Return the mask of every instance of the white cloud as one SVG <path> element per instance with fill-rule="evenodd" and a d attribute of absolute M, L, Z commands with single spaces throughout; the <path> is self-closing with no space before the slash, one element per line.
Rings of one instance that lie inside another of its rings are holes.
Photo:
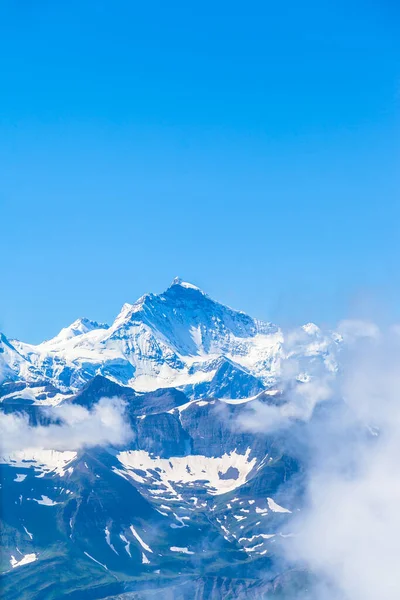
<path fill-rule="evenodd" d="M 381 598 L 396 600 L 400 597 L 400 581 L 397 562 L 400 550 L 400 339 L 392 330 L 383 331 L 373 324 L 353 320 L 351 328 L 348 321 L 342 330 L 351 342 L 341 353 L 337 375 L 327 374 L 326 370 L 314 371 L 309 383 L 303 384 L 291 380 L 286 382 L 287 404 L 282 406 L 267 406 L 260 403 L 255 405 L 240 422 L 248 430 L 269 432 L 290 427 L 298 418 L 307 425 L 300 430 L 305 439 L 301 439 L 302 457 L 307 456 L 306 497 L 305 503 L 290 523 L 290 531 L 296 535 L 282 540 L 282 550 L 289 564 L 304 566 L 318 577 L 319 581 L 312 596 L 313 600 L 374 600 Z M 327 409 L 310 420 L 315 407 L 329 398 L 333 398 Z M 291 438 L 291 432 L 287 430 L 286 439 Z"/>
<path fill-rule="evenodd" d="M 356 341 L 360 338 L 378 338 L 380 334 L 380 330 L 377 324 L 369 321 L 358 319 L 346 319 L 338 323 L 337 332 L 342 336 L 345 341 L 350 342 Z"/>
<path fill-rule="evenodd" d="M 0 440 L 1 452 L 7 454 L 27 448 L 32 449 L 77 450 L 83 447 L 88 447 L 100 445 L 121 445 L 130 440 L 132 433 L 131 428 L 124 415 L 125 411 L 125 403 L 117 398 L 103 398 L 89 410 L 81 406 L 70 404 L 66 404 L 52 410 L 52 415 L 60 420 L 60 424 L 30 426 L 26 416 L 22 414 L 10 414 L 0 413 Z"/>
<path fill-rule="evenodd" d="M 328 378 L 319 380 L 315 379 L 304 383 L 300 382 L 296 382 L 289 394 L 290 400 L 280 405 L 272 404 L 266 404 L 257 400 L 251 403 L 243 413 L 238 418 L 239 426 L 245 430 L 264 433 L 270 433 L 290 427 L 295 420 L 308 421 L 311 417 L 314 409 L 317 404 L 330 398 L 332 394 Z"/>

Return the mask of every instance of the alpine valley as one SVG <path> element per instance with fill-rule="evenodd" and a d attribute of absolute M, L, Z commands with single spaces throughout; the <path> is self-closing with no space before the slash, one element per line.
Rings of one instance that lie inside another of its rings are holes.
<path fill-rule="evenodd" d="M 170 600 L 275 599 L 302 599 L 314 575 L 303 568 L 288 568 L 282 557 L 282 547 L 290 539 L 292 519 L 302 508 L 301 480 L 304 467 L 300 454 L 291 442 L 292 431 L 249 426 L 253 407 L 283 407 L 290 402 L 291 390 L 312 381 L 315 370 L 334 376 L 343 340 L 337 332 L 323 332 L 313 323 L 286 334 L 278 327 L 222 305 L 195 286 L 176 278 L 163 294 L 146 294 L 133 304 L 125 304 L 111 326 L 81 318 L 49 340 L 35 346 L 0 335 L 0 409 L 10 424 L 23 422 L 32 439 L 17 438 L 13 447 L 4 444 L 1 449 L 1 591 L 6 600 L 165 599 Z M 78 444 L 73 434 L 50 447 L 44 431 L 62 431 L 66 411 L 84 412 L 94 420 L 117 404 L 123 407 L 122 422 L 128 434 L 121 440 L 93 444 L 90 435 Z M 34 431 L 41 431 L 40 444 Z"/>

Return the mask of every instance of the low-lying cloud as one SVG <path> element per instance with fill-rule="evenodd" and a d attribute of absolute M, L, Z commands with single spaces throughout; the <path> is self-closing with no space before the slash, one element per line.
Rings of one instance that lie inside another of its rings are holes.
<path fill-rule="evenodd" d="M 77 450 L 84 447 L 91 447 L 101 445 L 123 445 L 131 439 L 132 433 L 129 423 L 125 417 L 125 403 L 117 398 L 103 398 L 89 410 L 82 406 L 71 404 L 66 404 L 51 410 L 51 416 L 59 421 L 45 426 L 41 425 L 34 426 L 30 425 L 27 416 L 23 414 L 10 414 L 0 413 L 0 449 L 3 454 L 8 454 L 25 449 Z"/>
<path fill-rule="evenodd" d="M 239 418 L 239 423 L 242 428 L 246 430 L 261 433 L 272 433 L 275 431 L 289 428 L 295 421 L 309 421 L 317 404 L 330 398 L 332 393 L 329 383 L 329 379 L 326 375 L 324 378 L 314 380 L 306 382 L 297 382 L 289 392 L 289 400 L 281 404 L 269 404 L 256 400 L 252 402 L 247 411 L 241 414 Z"/>
<path fill-rule="evenodd" d="M 291 536 L 282 540 L 282 551 L 288 565 L 305 567 L 320 579 L 311 596 L 313 600 L 397 600 L 400 596 L 400 580 L 397 563 L 400 551 L 400 338 L 395 328 L 383 332 L 374 324 L 358 321 L 342 323 L 341 334 L 345 343 L 340 353 L 337 372 L 331 374 L 323 366 L 314 372 L 308 383 L 286 381 L 286 403 L 280 406 L 255 403 L 241 419 L 241 426 L 248 430 L 267 433 L 285 431 L 286 438 L 299 436 L 299 428 L 293 425 L 301 423 L 301 449 L 298 456 L 303 459 L 306 475 L 306 492 L 303 504 L 290 523 Z M 319 410 L 327 400 L 326 410 Z"/>

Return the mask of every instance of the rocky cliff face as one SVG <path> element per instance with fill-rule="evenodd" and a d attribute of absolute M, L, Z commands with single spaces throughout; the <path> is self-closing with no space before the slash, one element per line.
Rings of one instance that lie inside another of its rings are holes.
<path fill-rule="evenodd" d="M 285 503 L 283 483 L 299 471 L 299 463 L 287 453 L 276 437 L 246 433 L 235 427 L 236 419 L 247 403 L 233 405 L 217 399 L 192 400 L 179 391 L 172 389 L 140 394 L 98 376 L 76 394 L 68 398 L 58 407 L 50 408 L 15 401 L 3 406 L 8 415 L 24 412 L 35 426 L 59 422 L 60 406 L 94 409 L 101 397 L 103 403 L 117 396 L 126 402 L 126 418 L 133 433 L 123 446 L 94 447 L 73 451 L 27 449 L 3 455 L 1 468 L 3 500 L 1 519 L 3 549 L 1 555 L 2 585 L 7 598 L 85 598 L 125 597 L 148 598 L 154 589 L 163 590 L 164 597 L 179 598 L 251 598 L 280 597 L 271 582 L 279 576 L 279 566 L 274 564 L 275 546 L 289 526 L 291 513 L 298 505 Z M 273 397 L 265 396 L 260 400 L 267 403 Z"/>

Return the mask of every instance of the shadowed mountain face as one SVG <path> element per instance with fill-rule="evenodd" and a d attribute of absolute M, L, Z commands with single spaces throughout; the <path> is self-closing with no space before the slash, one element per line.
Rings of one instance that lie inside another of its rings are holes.
<path fill-rule="evenodd" d="M 287 587 L 296 586 L 305 573 L 291 574 L 290 583 L 282 583 L 285 577 L 274 558 L 290 523 L 291 511 L 297 507 L 292 500 L 286 506 L 284 483 L 299 473 L 300 463 L 287 453 L 278 438 L 241 432 L 234 424 L 247 403 L 232 404 L 216 399 L 191 400 L 181 392 L 173 389 L 141 394 L 98 376 L 77 394 L 65 400 L 63 405 L 93 409 L 101 397 L 103 403 L 117 396 L 126 402 L 126 418 L 132 429 L 131 439 L 122 447 L 97 447 L 71 451 L 28 449 L 1 457 L 2 509 L 1 515 L 2 547 L 1 559 L 2 587 L 7 598 L 151 598 L 155 590 L 162 590 L 165 598 L 254 598 L 285 597 Z M 49 408 L 17 401 L 3 405 L 7 415 L 25 413 L 33 426 L 57 423 L 59 407 Z M 259 401 L 270 402 L 273 397 L 266 395 Z"/>
<path fill-rule="evenodd" d="M 283 333 L 276 327 L 219 304 L 192 285 L 176 279 L 164 294 L 146 294 L 133 305 L 125 305 L 111 327 L 81 318 L 50 341 L 34 346 L 0 337 L 1 415 L 16 434 L 5 437 L 0 455 L 2 495 L 1 523 L 2 549 L 0 558 L 1 586 L 7 599 L 150 599 L 159 596 L 176 599 L 291 599 L 311 581 L 307 572 L 286 569 L 281 560 L 282 548 L 289 538 L 293 513 L 301 507 L 303 462 L 291 439 L 282 434 L 250 433 L 240 427 L 241 418 L 255 401 L 260 407 L 285 403 L 285 395 L 278 390 L 285 353 Z M 301 379 L 308 377 L 301 358 L 306 357 L 332 371 L 337 343 L 333 335 L 324 336 L 317 327 L 308 325 L 301 331 L 301 343 L 289 352 L 296 358 Z M 105 422 L 129 431 L 129 436 L 101 437 Z M 116 398 L 124 415 L 115 415 Z"/>

